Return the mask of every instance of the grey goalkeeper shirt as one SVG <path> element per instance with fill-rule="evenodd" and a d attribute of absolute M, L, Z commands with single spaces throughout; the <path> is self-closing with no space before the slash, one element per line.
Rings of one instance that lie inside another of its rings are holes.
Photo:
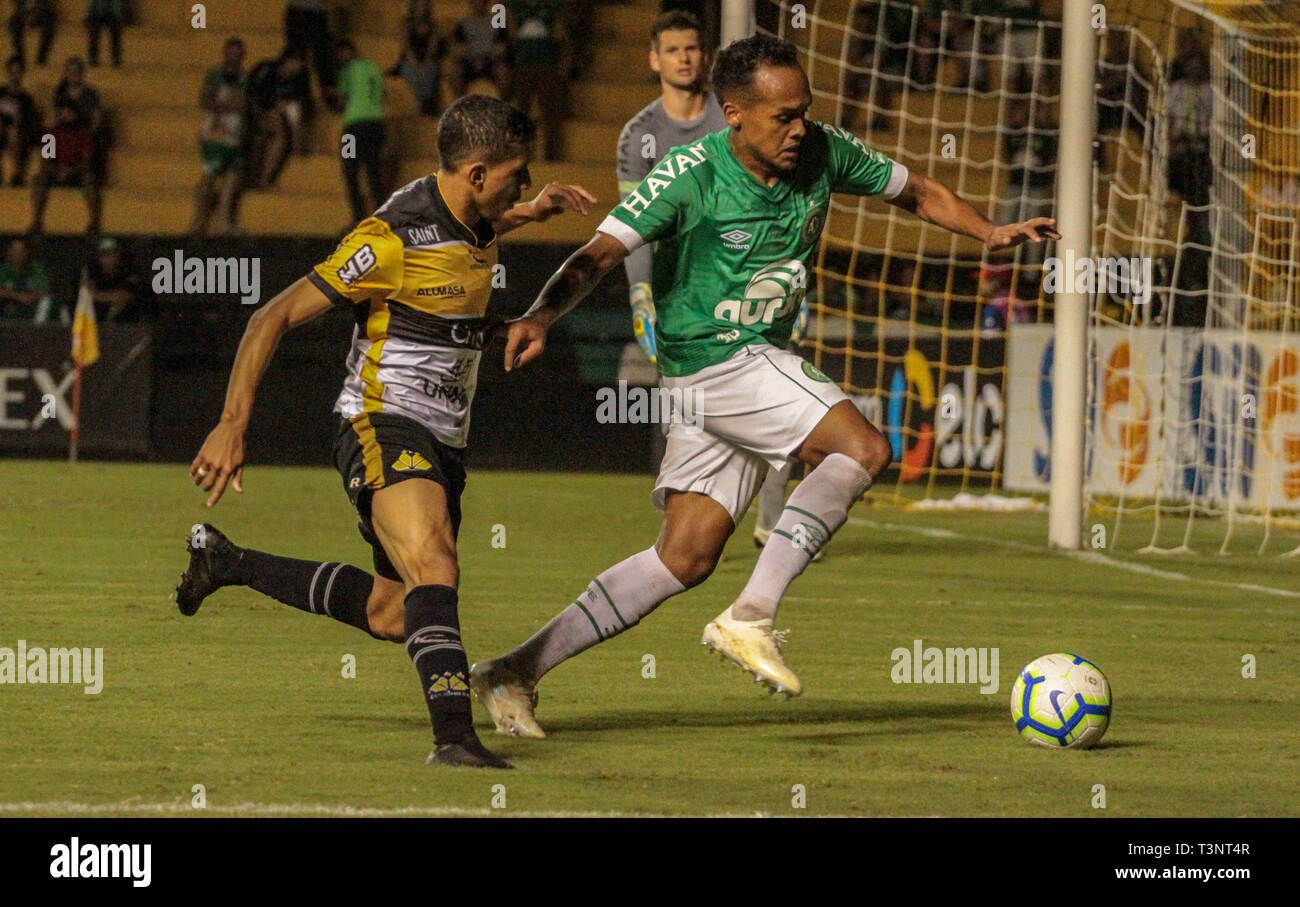
<path fill-rule="evenodd" d="M 705 91 L 705 109 L 700 116 L 688 122 L 671 118 L 664 110 L 661 98 L 657 98 L 627 122 L 620 135 L 617 154 L 617 171 L 620 202 L 636 189 L 671 148 L 694 143 L 710 133 L 727 128 L 721 107 L 713 93 Z M 630 286 L 651 281 L 652 246 L 646 243 L 625 257 L 625 266 Z"/>

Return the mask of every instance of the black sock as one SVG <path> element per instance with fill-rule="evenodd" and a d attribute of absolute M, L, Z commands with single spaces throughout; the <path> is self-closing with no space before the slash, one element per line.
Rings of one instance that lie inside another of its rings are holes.
<path fill-rule="evenodd" d="M 426 585 L 413 588 L 405 598 L 406 649 L 418 673 L 432 722 L 435 739 L 438 744 L 458 743 L 473 735 L 467 656 L 461 642 L 457 610 L 457 591 L 445 585 Z"/>
<path fill-rule="evenodd" d="M 277 556 L 250 549 L 242 549 L 242 555 L 237 568 L 239 583 L 301 610 L 330 617 L 369 633 L 366 605 L 374 583 L 373 575 L 350 565 L 333 562 L 317 562 Z"/>

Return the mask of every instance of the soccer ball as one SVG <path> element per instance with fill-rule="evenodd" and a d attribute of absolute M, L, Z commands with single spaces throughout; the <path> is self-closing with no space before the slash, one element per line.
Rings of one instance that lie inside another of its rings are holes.
<path fill-rule="evenodd" d="M 1040 657 L 1025 667 L 1018 675 L 1011 694 L 1011 713 L 1019 734 L 1029 743 L 1050 748 L 1090 748 L 1100 740 L 1107 729 L 1111 712 L 1111 695 L 1107 679 L 1097 666 L 1079 656 L 1069 653 L 1058 653 Z"/>

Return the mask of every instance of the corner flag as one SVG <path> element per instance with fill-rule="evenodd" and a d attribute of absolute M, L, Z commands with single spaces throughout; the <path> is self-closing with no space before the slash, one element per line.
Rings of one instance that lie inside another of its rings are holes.
<path fill-rule="evenodd" d="M 72 359 L 78 368 L 89 366 L 100 358 L 97 325 L 91 292 L 83 274 L 83 280 L 79 291 L 72 328 Z"/>

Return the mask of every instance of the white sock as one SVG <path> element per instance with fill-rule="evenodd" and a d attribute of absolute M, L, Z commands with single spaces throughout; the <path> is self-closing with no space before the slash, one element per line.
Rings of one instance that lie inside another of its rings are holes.
<path fill-rule="evenodd" d="M 620 562 L 601 573 L 579 597 L 524 643 L 504 658 L 506 664 L 527 680 L 535 682 L 551 669 L 565 660 L 634 626 L 667 598 L 682 592 L 686 589 L 662 562 L 654 549 L 650 548 Z"/>
<path fill-rule="evenodd" d="M 789 498 L 771 537 L 763 549 L 749 581 L 732 607 L 732 616 L 741 620 L 774 618 L 786 589 L 847 519 L 848 510 L 871 485 L 871 475 L 856 461 L 844 454 L 832 453 L 804 478 Z"/>
<path fill-rule="evenodd" d="M 790 460 L 779 470 L 770 468 L 760 489 L 756 524 L 756 528 L 766 531 L 772 530 L 777 524 L 780 518 L 785 499 L 785 490 L 794 468 L 794 461 Z"/>

